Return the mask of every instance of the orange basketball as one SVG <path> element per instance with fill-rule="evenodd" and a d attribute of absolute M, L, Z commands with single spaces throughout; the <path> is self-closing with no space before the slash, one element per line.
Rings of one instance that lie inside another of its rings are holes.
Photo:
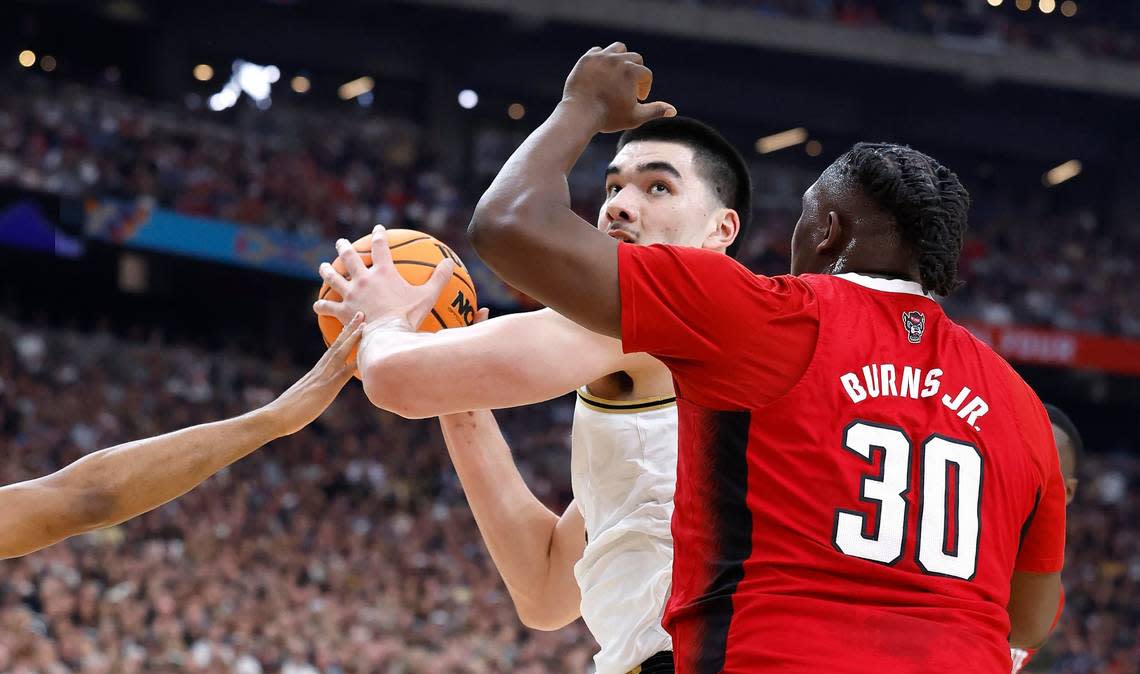
<path fill-rule="evenodd" d="M 444 288 L 432 310 L 417 329 L 422 332 L 435 332 L 442 329 L 467 326 L 474 322 L 477 308 L 476 292 L 468 271 L 462 261 L 450 247 L 428 234 L 411 229 L 393 229 L 386 232 L 394 265 L 404 279 L 415 285 L 423 284 L 429 279 L 436 265 L 448 256 L 456 263 L 455 272 Z M 332 316 L 318 316 L 318 324 L 326 345 L 332 344 L 341 331 L 344 325 Z M 368 234 L 352 243 L 367 266 L 372 264 L 371 251 L 372 235 Z M 319 292 L 319 298 L 338 302 L 342 297 L 324 282 Z M 343 264 L 338 257 L 332 263 L 335 270 L 343 276 L 349 277 Z M 355 348 L 349 358 L 355 361 L 356 355 Z"/>

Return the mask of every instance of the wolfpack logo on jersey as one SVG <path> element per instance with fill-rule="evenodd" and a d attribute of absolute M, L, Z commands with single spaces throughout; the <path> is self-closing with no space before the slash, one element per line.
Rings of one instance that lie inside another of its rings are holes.
<path fill-rule="evenodd" d="M 919 311 L 909 311 L 902 313 L 902 321 L 910 343 L 917 344 L 920 342 L 925 326 L 925 317 L 923 313 Z"/>

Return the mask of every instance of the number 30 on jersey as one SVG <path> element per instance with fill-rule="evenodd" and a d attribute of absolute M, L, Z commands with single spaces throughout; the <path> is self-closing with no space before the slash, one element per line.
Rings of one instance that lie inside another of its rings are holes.
<path fill-rule="evenodd" d="M 921 492 L 918 499 L 916 562 L 925 573 L 971 580 L 976 572 L 980 521 L 980 507 L 983 466 L 981 453 L 969 443 L 933 434 L 920 443 L 917 460 L 921 463 Z M 869 516 L 859 510 L 836 509 L 833 544 L 843 554 L 890 565 L 902 559 L 910 507 L 906 497 L 911 489 L 911 464 L 914 447 L 908 435 L 901 429 L 857 419 L 845 428 L 843 442 L 845 450 L 855 453 L 869 464 L 874 464 L 878 452 L 882 452 L 880 476 L 864 475 L 859 500 L 877 505 L 878 518 L 868 527 Z"/>

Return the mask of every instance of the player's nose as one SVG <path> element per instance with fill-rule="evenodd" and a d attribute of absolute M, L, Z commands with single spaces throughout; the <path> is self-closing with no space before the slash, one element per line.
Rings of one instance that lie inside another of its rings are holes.
<path fill-rule="evenodd" d="M 621 192 L 606 205 L 606 213 L 610 222 L 636 222 L 638 218 L 639 214 L 638 210 L 632 200 L 623 197 Z"/>

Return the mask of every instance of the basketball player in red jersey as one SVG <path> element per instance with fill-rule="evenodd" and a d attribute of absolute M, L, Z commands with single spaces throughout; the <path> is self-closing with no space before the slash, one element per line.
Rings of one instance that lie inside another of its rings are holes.
<path fill-rule="evenodd" d="M 360 314 L 352 319 L 314 367 L 278 398 L 260 408 L 234 418 L 196 426 L 96 451 L 47 476 L 0 487 L 0 559 L 25 555 L 73 536 L 123 522 L 177 498 L 225 467 L 273 440 L 296 432 L 321 415 L 351 377 L 356 366 L 345 361 L 360 340 L 364 317 Z"/>
<path fill-rule="evenodd" d="M 509 159 L 479 203 L 469 231 L 478 254 L 506 281 L 588 329 L 622 339 L 625 351 L 650 353 L 671 369 L 678 399 L 679 449 L 673 532 L 675 547 L 672 592 L 663 623 L 673 638 L 676 670 L 683 673 L 847 673 L 1010 672 L 1010 646 L 1034 646 L 1046 637 L 1058 604 L 1064 541 L 1064 486 L 1046 412 L 1033 392 L 1001 358 L 944 315 L 930 293 L 950 293 L 966 224 L 968 195 L 952 172 L 920 152 L 896 145 L 860 144 L 839 158 L 806 192 L 792 239 L 792 276 L 761 277 L 723 256 L 668 245 L 630 246 L 599 233 L 571 211 L 565 177 L 593 135 L 625 129 L 676 111 L 664 102 L 645 103 L 653 77 L 640 56 L 619 43 L 587 51 L 569 74 L 560 105 Z"/>
<path fill-rule="evenodd" d="M 1083 452 L 1083 442 L 1075 425 L 1065 413 L 1054 405 L 1046 404 L 1045 408 L 1052 424 L 1052 430 L 1058 451 L 1060 467 L 1064 478 L 1066 494 L 1065 501 L 1067 507 L 1073 501 L 1078 483 L 1078 467 L 1079 457 Z M 1017 674 L 1029 663 L 1036 653 L 1037 649 L 1011 648 L 1011 655 L 1013 662 L 1012 674 Z M 1064 593 L 1061 598 L 1053 623 L 1054 627 L 1059 620 L 1064 606 Z"/>

